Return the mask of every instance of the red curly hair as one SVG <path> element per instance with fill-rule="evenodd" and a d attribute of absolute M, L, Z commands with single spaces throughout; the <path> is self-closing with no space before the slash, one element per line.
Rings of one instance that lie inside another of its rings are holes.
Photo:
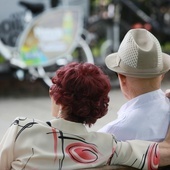
<path fill-rule="evenodd" d="M 102 70 L 98 67 L 92 64 L 88 63 L 78 63 L 74 62 L 69 64 L 62 67 L 56 71 L 56 75 L 52 79 L 53 84 L 50 90 L 50 94 L 53 98 L 56 103 L 62 105 L 62 117 L 67 120 L 75 122 L 83 123 L 90 126 L 95 123 L 97 119 L 103 117 L 107 113 L 108 109 L 109 98 L 108 94 L 111 88 L 110 82 L 108 76 L 104 74 Z"/>

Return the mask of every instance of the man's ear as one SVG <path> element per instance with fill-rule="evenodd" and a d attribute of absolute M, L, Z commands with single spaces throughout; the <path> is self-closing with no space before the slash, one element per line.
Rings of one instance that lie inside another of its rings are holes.
<path fill-rule="evenodd" d="M 161 77 L 163 81 L 165 74 L 162 74 Z"/>
<path fill-rule="evenodd" d="M 122 75 L 123 74 L 118 74 L 119 80 L 120 81 L 122 85 L 126 84 L 126 76 Z"/>

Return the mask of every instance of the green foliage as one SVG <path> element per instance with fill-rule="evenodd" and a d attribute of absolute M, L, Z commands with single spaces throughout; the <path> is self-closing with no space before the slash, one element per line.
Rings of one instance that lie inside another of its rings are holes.
<path fill-rule="evenodd" d="M 0 63 L 4 63 L 5 61 L 4 57 L 2 56 L 0 56 Z"/>
<path fill-rule="evenodd" d="M 170 42 L 166 42 L 162 47 L 162 51 L 170 53 Z"/>

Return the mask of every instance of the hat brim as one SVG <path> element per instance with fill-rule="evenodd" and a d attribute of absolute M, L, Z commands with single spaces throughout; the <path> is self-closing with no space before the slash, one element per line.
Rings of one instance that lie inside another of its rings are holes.
<path fill-rule="evenodd" d="M 124 64 L 121 60 L 118 55 L 118 53 L 113 53 L 109 55 L 105 58 L 105 63 L 108 68 L 113 71 L 130 77 L 145 78 L 149 78 L 156 77 L 165 73 L 169 71 L 170 69 L 170 56 L 168 54 L 164 53 L 162 53 L 163 65 L 162 70 L 157 70 L 157 68 L 153 69 L 148 69 L 142 70 L 144 69 L 137 69 Z"/>

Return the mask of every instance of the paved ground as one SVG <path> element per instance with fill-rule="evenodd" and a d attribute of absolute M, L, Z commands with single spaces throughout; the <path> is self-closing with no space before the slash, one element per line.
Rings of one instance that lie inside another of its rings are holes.
<path fill-rule="evenodd" d="M 15 117 L 22 116 L 32 117 L 37 118 L 43 120 L 48 120 L 52 118 L 50 114 L 51 109 L 51 105 L 49 96 L 47 95 L 43 95 L 38 97 L 34 96 L 27 96 L 23 97 L 19 96 L 19 97 L 15 95 L 11 96 L 8 95 L 8 97 L 4 97 L 0 96 L 0 140 L 7 128 L 13 120 Z M 107 115 L 99 120 L 97 122 L 90 130 L 96 130 L 98 129 L 108 122 L 109 122 L 117 117 L 116 113 L 117 111 L 120 107 L 126 101 L 122 94 L 121 93 L 119 88 L 116 89 L 111 91 L 110 94 L 111 101 L 110 102 L 109 111 Z M 163 90 L 170 88 L 170 84 L 169 81 L 165 81 L 162 87 Z"/>

